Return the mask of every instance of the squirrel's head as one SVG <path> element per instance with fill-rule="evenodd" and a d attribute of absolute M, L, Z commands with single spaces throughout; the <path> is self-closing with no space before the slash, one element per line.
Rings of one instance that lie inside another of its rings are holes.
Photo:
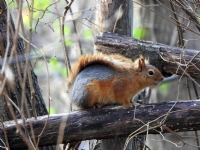
<path fill-rule="evenodd" d="M 146 60 L 142 57 L 144 56 L 140 56 L 140 60 L 139 58 L 137 62 L 138 64 L 136 70 L 137 73 L 146 84 L 144 85 L 149 86 L 155 86 L 159 84 L 164 78 L 164 77 L 161 73 L 157 68 L 153 66 L 148 63 L 148 60 Z"/>

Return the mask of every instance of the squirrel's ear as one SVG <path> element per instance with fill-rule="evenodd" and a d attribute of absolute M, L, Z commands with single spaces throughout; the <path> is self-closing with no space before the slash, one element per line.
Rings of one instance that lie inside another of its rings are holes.
<path fill-rule="evenodd" d="M 142 72 L 142 71 L 145 67 L 145 63 L 144 58 L 140 58 L 142 59 L 139 59 L 138 64 L 138 72 Z"/>

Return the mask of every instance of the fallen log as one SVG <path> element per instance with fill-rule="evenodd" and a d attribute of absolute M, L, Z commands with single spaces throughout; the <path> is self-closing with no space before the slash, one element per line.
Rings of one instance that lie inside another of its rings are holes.
<path fill-rule="evenodd" d="M 64 143 L 75 141 L 87 140 L 92 139 L 103 139 L 110 138 L 118 136 L 126 136 L 134 132 L 137 134 L 146 134 L 147 128 L 151 134 L 158 134 L 158 131 L 161 131 L 160 127 L 165 126 L 174 131 L 180 132 L 187 131 L 193 131 L 200 130 L 200 100 L 192 101 L 167 102 L 156 104 L 140 105 L 136 110 L 135 108 L 123 109 L 120 105 L 120 107 L 97 109 L 92 109 L 76 111 L 69 113 L 53 115 L 49 116 L 48 122 L 42 135 L 40 141 L 39 146 L 50 145 L 56 144 L 58 136 L 64 133 L 63 142 Z M 4 123 L 4 128 L 7 134 L 9 144 L 11 149 L 22 149 L 27 148 L 16 129 L 14 121 L 8 121 Z M 30 124 L 32 124 L 34 131 L 35 137 L 37 139 L 43 128 L 48 116 L 42 116 L 35 120 L 34 118 L 26 120 L 25 125 L 31 138 Z M 3 132 L 3 128 L 1 125 L 0 132 L 2 137 L 4 137 Z M 23 130 L 22 122 L 23 121 L 19 120 L 18 121 Z M 60 126 L 64 127 L 64 131 L 59 131 Z M 169 132 L 166 129 L 161 132 Z M 149 123 L 148 127 L 145 125 Z"/>
<path fill-rule="evenodd" d="M 102 36 L 98 36 L 95 40 L 95 49 L 103 53 L 109 54 L 114 53 L 118 53 L 130 58 L 135 59 L 141 54 L 145 57 L 150 59 L 150 63 L 157 67 L 163 74 L 163 75 L 168 76 L 172 74 L 176 74 L 180 75 L 184 74 L 186 76 L 190 76 L 196 79 L 200 79 L 200 52 L 196 50 L 186 49 L 184 49 L 177 47 L 167 45 L 158 43 L 154 43 L 147 41 L 140 40 L 126 36 L 116 34 L 108 32 L 103 32 Z"/>

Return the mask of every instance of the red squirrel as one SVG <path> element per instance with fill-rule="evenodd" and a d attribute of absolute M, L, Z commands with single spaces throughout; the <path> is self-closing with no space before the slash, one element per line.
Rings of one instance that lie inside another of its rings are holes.
<path fill-rule="evenodd" d="M 140 58 L 133 62 L 131 59 L 123 57 L 124 56 L 113 54 L 114 55 L 95 54 L 91 55 L 81 56 L 76 64 L 72 68 L 69 79 L 67 83 L 67 87 L 69 88 L 71 96 L 71 102 L 80 108 L 91 108 L 96 106 L 100 107 L 104 105 L 109 104 L 117 103 L 121 104 L 126 108 L 136 106 L 132 101 L 132 99 L 138 92 L 147 87 L 154 86 L 158 85 L 164 78 L 160 71 L 155 67 L 149 64 L 147 60 L 140 56 Z"/>

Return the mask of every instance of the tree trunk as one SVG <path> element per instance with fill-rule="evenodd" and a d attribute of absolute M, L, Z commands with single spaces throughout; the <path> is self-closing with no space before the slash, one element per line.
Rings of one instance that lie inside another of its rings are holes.
<path fill-rule="evenodd" d="M 10 14 L 10 19 L 8 21 L 7 10 L 7 6 L 5 1 L 4 0 L 0 0 L 1 11 L 0 22 L 0 29 L 2 44 L 0 51 L 1 51 L 1 56 L 5 61 L 6 57 L 8 61 L 12 57 L 19 57 L 23 58 L 24 61 L 17 62 L 13 64 L 11 59 L 10 68 L 14 76 L 14 87 L 10 87 L 8 83 L 6 86 L 5 93 L 3 94 L 7 93 L 6 95 L 15 103 L 22 112 L 26 118 L 29 117 L 35 117 L 35 116 L 33 111 L 35 107 L 36 112 L 36 116 L 39 116 L 48 114 L 46 106 L 42 97 L 40 89 L 38 85 L 37 78 L 32 69 L 31 65 L 29 61 L 25 59 L 25 53 L 24 46 L 22 38 L 19 37 L 17 31 L 15 30 L 15 26 L 11 15 Z M 1 110 L 0 110 L 4 120 L 5 121 L 14 119 L 11 116 L 7 106 L 5 108 L 5 99 L 3 95 L 2 95 L 0 100 L 1 102 Z M 18 119 L 22 117 L 15 107 L 13 107 L 15 115 Z M 32 92 L 30 88 L 31 86 L 29 82 L 30 81 L 28 78 L 32 78 L 31 79 L 33 83 L 33 90 Z M 50 146 L 46 147 L 43 147 L 46 149 L 53 149 L 56 147 L 54 146 Z M 5 56 L 6 52 L 6 50 L 8 50 L 8 54 L 9 55 Z M 31 66 L 27 69 L 27 64 Z M 28 111 L 26 108 L 26 103 L 28 107 Z M 7 29 L 8 25 L 9 27 L 9 32 Z M 30 77 L 28 75 L 28 73 L 30 73 Z M 9 33 L 8 37 L 7 33 Z M 9 39 L 9 41 L 6 40 Z M 24 111 L 21 110 L 23 109 Z"/>
<path fill-rule="evenodd" d="M 96 24 L 98 25 L 98 29 L 97 30 L 101 32 L 112 32 L 117 33 L 123 35 L 131 36 L 132 34 L 133 16 L 133 1 L 129 0 L 119 1 L 121 0 L 113 0 L 115 1 L 107 0 L 99 0 L 97 1 L 96 2 L 96 9 L 97 7 L 96 14 Z"/>
<path fill-rule="evenodd" d="M 111 1 L 109 0 L 104 1 L 102 0 L 98 0 L 96 6 L 97 6 L 96 17 L 96 24 L 98 24 L 98 31 L 103 32 L 107 31 L 117 33 L 123 35 L 132 36 L 133 16 L 133 1 L 129 0 L 120 1 L 120 0 Z M 114 139 L 104 140 L 99 141 L 100 143 L 96 149 L 96 150 L 100 149 L 107 150 L 120 150 L 123 148 L 126 137 L 115 137 Z M 138 140 L 139 138 L 142 142 L 143 140 L 144 142 L 145 136 L 139 136 L 138 139 L 134 137 L 134 139 L 130 141 L 130 143 L 127 148 L 128 149 L 142 149 L 143 147 L 143 143 Z"/>

